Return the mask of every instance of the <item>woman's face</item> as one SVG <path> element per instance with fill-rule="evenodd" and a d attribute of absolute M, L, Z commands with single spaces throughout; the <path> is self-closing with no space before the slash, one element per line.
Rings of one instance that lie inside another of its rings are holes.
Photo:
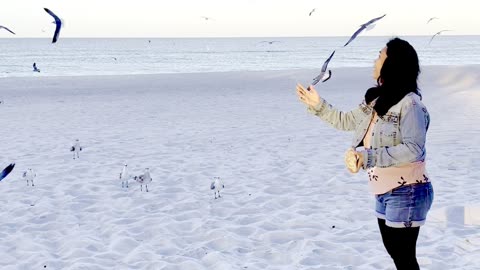
<path fill-rule="evenodd" d="M 373 76 L 374 80 L 376 80 L 379 78 L 381 69 L 385 60 L 387 57 L 387 47 L 384 47 L 379 53 L 379 55 L 377 59 L 376 59 L 374 63 L 374 67 Z"/>

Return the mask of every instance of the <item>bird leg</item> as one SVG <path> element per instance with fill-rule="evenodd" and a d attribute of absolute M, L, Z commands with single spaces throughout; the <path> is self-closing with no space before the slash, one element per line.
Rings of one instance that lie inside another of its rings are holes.
<path fill-rule="evenodd" d="M 142 187 L 143 185 L 141 183 L 141 190 L 142 192 Z"/>
<path fill-rule="evenodd" d="M 146 192 L 148 192 L 148 185 L 146 185 Z"/>

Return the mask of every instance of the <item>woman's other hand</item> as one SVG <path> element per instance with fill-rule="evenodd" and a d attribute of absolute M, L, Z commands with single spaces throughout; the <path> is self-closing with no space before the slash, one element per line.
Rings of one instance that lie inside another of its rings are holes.
<path fill-rule="evenodd" d="M 353 149 L 349 149 L 345 154 L 345 164 L 348 170 L 352 173 L 357 173 L 363 165 L 364 162 L 362 153 L 358 152 Z"/>
<path fill-rule="evenodd" d="M 309 86 L 306 90 L 301 84 L 297 84 L 296 89 L 297 94 L 301 102 L 302 102 L 308 106 L 312 106 L 313 107 L 317 106 L 320 102 L 320 98 L 313 86 Z"/>

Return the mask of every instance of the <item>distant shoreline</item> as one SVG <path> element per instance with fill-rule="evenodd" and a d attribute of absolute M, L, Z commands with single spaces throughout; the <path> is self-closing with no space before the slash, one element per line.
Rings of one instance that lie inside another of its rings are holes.
<path fill-rule="evenodd" d="M 146 79 L 181 79 L 188 75 L 190 80 L 194 81 L 200 77 L 205 77 L 214 78 L 219 75 L 232 77 L 253 76 L 264 76 L 271 77 L 275 73 L 275 77 L 290 76 L 293 74 L 316 74 L 319 69 L 286 69 L 282 70 L 255 70 L 233 71 L 217 71 L 195 72 L 182 72 L 160 73 L 149 73 L 127 74 L 117 74 L 69 75 L 36 76 L 36 74 L 29 76 L 22 76 L 0 77 L 0 83 L 9 80 L 48 80 L 63 79 L 67 80 L 72 79 L 111 79 L 119 78 L 126 79 L 138 79 L 142 77 Z M 434 73 L 442 71 L 443 72 L 453 71 L 459 69 L 466 69 L 471 68 L 475 70 L 480 70 L 480 64 L 467 64 L 465 65 L 422 65 L 421 70 L 422 74 L 425 71 Z M 347 71 L 352 72 L 369 73 L 372 69 L 372 67 L 338 67 L 333 71 L 343 73 Z"/>

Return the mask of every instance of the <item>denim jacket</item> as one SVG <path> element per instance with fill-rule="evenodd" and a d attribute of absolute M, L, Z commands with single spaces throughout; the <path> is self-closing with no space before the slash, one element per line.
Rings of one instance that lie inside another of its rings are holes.
<path fill-rule="evenodd" d="M 363 155 L 364 159 L 363 169 L 374 167 L 382 167 L 399 166 L 418 161 L 424 161 L 426 156 L 425 142 L 430 120 L 429 113 L 417 94 L 413 93 L 409 93 L 399 102 L 390 108 L 388 112 L 383 116 L 379 117 L 373 129 L 371 140 L 371 148 L 359 151 Z M 366 104 L 364 100 L 357 108 L 349 112 L 342 112 L 335 108 L 326 101 L 321 99 L 319 104 L 314 107 L 310 106 L 307 110 L 331 125 L 336 129 L 355 132 L 351 146 L 354 149 L 364 144 L 363 141 L 373 116 L 373 108 L 372 104 Z"/>

